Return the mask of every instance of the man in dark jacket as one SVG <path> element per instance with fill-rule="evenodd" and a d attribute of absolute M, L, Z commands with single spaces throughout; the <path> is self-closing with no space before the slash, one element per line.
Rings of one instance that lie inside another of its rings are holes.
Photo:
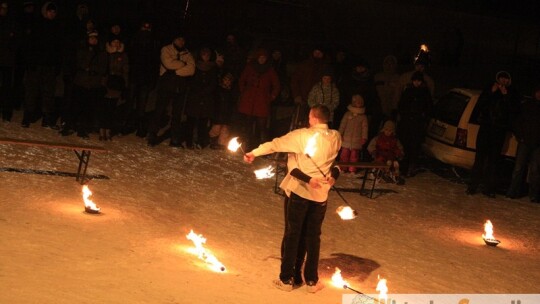
<path fill-rule="evenodd" d="M 60 23 L 56 20 L 57 12 L 57 5 L 53 2 L 46 2 L 42 8 L 42 14 L 43 18 L 35 24 L 35 28 L 32 31 L 29 44 L 25 85 L 26 90 L 25 95 L 24 114 L 22 124 L 23 128 L 28 126 L 39 119 L 39 108 L 41 105 L 41 110 L 43 117 L 42 126 L 57 129 L 55 113 L 55 95 L 56 77 L 60 71 L 62 59 L 62 42 L 61 38 L 63 34 Z"/>
<path fill-rule="evenodd" d="M 506 133 L 511 130 L 513 123 L 519 112 L 519 103 L 521 98 L 519 94 L 511 85 L 511 77 L 509 73 L 505 71 L 501 71 L 496 74 L 495 82 L 485 89 L 480 96 L 478 101 L 477 108 L 479 112 L 479 121 L 480 127 L 477 135 L 475 160 L 471 174 L 471 180 L 466 191 L 469 195 L 475 194 L 480 183 L 484 184 L 483 194 L 491 198 L 495 197 L 496 179 L 496 164 L 499 159 L 504 142 L 506 137 Z"/>
<path fill-rule="evenodd" d="M 540 148 L 540 86 L 537 86 L 533 92 L 532 98 L 525 101 L 521 106 L 521 112 L 515 123 L 515 128 L 514 133 L 518 141 L 518 145 L 515 164 L 512 176 L 512 180 L 506 195 L 510 198 L 516 198 L 520 196 L 522 184 L 527 167 L 532 157 L 534 151 Z M 538 199 L 538 187 L 539 181 L 534 179 L 534 174 L 531 174 L 529 181 L 529 196 L 532 202 Z"/>
<path fill-rule="evenodd" d="M 11 93 L 13 90 L 13 73 L 15 65 L 15 55 L 20 34 L 17 26 L 13 19 L 8 14 L 8 5 L 7 1 L 0 1 L 0 79 L 1 83 L 0 92 L 0 107 L 2 110 L 2 121 L 10 121 L 12 114 L 12 98 Z"/>

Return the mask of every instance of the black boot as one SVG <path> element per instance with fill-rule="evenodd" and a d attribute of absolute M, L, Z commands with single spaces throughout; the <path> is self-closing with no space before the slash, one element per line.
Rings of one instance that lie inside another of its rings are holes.
<path fill-rule="evenodd" d="M 148 146 L 153 147 L 157 145 L 158 143 L 158 141 L 157 134 L 153 133 L 149 133 L 147 137 L 147 142 Z"/>

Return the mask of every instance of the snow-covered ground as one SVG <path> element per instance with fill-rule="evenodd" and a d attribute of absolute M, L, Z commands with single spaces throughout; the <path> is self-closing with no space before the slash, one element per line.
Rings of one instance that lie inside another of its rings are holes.
<path fill-rule="evenodd" d="M 73 136 L 61 138 L 57 133 L 34 124 L 28 130 L 20 127 L 16 116 L 14 123 L 0 125 L 0 137 L 69 142 L 103 145 L 109 153 L 94 153 L 90 159 L 89 174 L 106 176 L 110 179 L 93 179 L 88 185 L 94 193 L 92 198 L 102 209 L 102 215 L 90 215 L 84 212 L 80 186 L 73 177 L 7 172 L 7 168 L 76 172 L 78 161 L 73 151 L 0 144 L 0 303 L 327 303 L 341 303 L 342 294 L 352 292 L 330 286 L 328 282 L 336 266 L 354 289 L 373 294 L 380 275 L 388 280 L 389 293 L 540 293 L 540 204 L 531 204 L 527 199 L 511 200 L 502 197 L 464 196 L 464 185 L 452 183 L 428 171 L 408 180 L 405 186 L 380 183 L 377 188 L 388 190 L 374 200 L 349 191 L 340 191 L 360 215 L 353 221 L 342 221 L 334 211 L 343 203 L 335 191 L 330 194 L 329 207 L 323 228 L 320 268 L 320 276 L 328 286 L 317 294 L 308 294 L 303 287 L 288 293 L 270 286 L 279 271 L 279 251 L 283 227 L 282 197 L 273 193 L 273 180 L 255 180 L 253 170 L 269 165 L 269 160 L 261 158 L 251 165 L 243 163 L 241 155 L 225 151 L 172 149 L 165 142 L 154 148 L 147 147 L 144 141 L 132 135 L 101 144 L 94 134 L 89 142 Z M 188 250 L 193 244 L 185 238 L 191 229 L 207 238 L 207 246 L 228 269 L 223 273 L 212 272 Z M 488 247 L 482 242 L 483 224 L 489 218 L 494 225 L 495 237 L 502 242 L 498 247 Z M 361 181 L 357 176 L 345 175 L 335 185 L 341 189 L 359 188 Z"/>

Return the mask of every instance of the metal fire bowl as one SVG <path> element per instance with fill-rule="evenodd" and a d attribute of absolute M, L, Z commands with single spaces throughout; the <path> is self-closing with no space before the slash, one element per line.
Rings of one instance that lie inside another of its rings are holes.
<path fill-rule="evenodd" d="M 85 207 L 85 212 L 91 214 L 99 214 L 100 212 L 100 210 L 96 210 L 88 207 Z"/>
<path fill-rule="evenodd" d="M 488 245 L 490 246 L 494 246 L 494 247 L 498 245 L 500 242 L 499 240 L 488 238 L 490 239 L 483 238 L 484 242 Z"/>

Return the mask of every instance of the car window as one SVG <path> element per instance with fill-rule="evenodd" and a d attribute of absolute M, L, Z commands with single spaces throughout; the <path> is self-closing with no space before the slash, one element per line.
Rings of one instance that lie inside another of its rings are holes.
<path fill-rule="evenodd" d="M 435 105 L 434 104 L 433 118 L 449 124 L 457 126 L 464 111 L 467 105 L 470 100 L 470 97 L 456 92 L 449 92 L 441 97 Z"/>

